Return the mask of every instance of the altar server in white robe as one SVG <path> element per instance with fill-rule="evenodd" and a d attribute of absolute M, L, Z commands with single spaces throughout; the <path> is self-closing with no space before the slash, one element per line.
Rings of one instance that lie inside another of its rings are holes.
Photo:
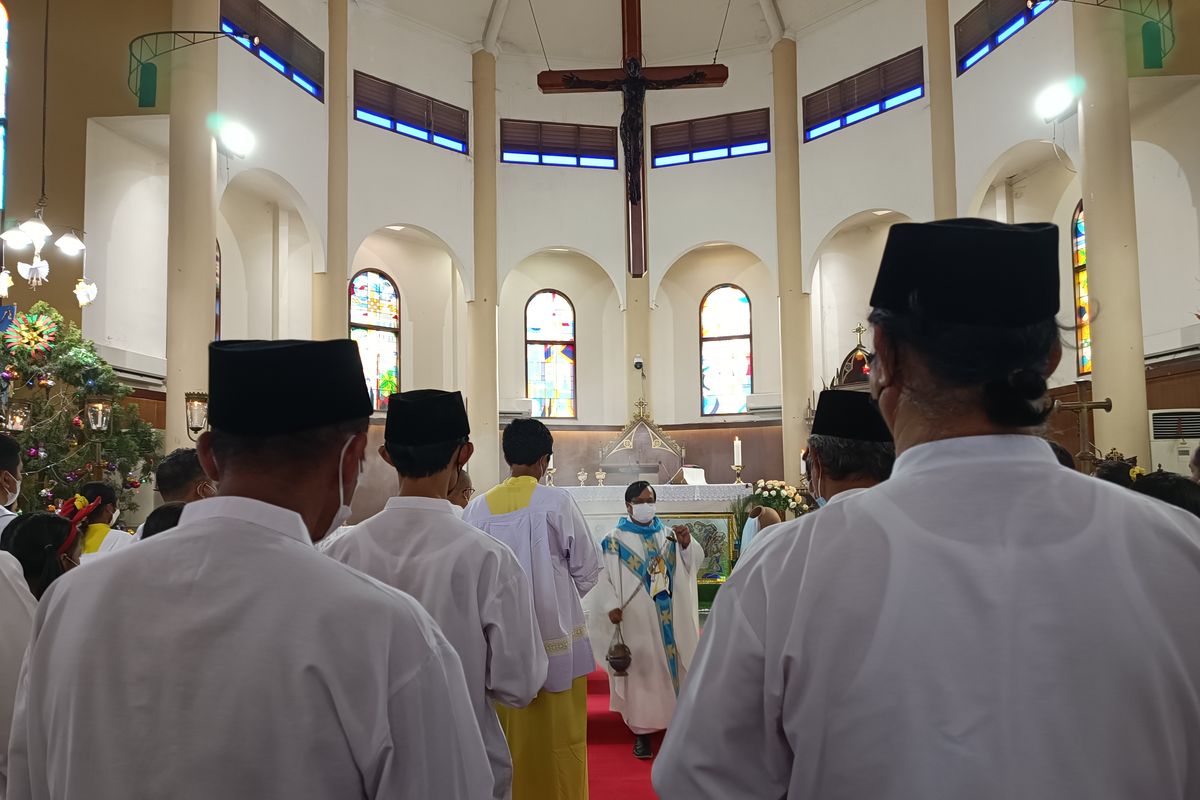
<path fill-rule="evenodd" d="M 1058 230 L 1052 225 L 951 220 L 892 227 L 871 301 L 876 351 L 870 388 L 894 437 L 899 456 L 889 481 L 781 527 L 741 563 L 719 593 L 653 778 L 663 800 L 757 798 L 921 800 L 1130 800 L 1196 800 L 1200 795 L 1200 643 L 1194 610 L 1200 607 L 1200 522 L 1191 514 L 1063 468 L 1035 432 L 1049 412 L 1046 381 L 1060 361 Z"/>
<path fill-rule="evenodd" d="M 469 504 L 464 518 L 512 549 L 529 579 L 543 645 L 548 657 L 546 680 L 536 699 L 523 709 L 502 708 L 498 709 L 513 759 L 513 800 L 586 800 L 588 793 L 586 742 L 587 708 L 587 675 L 596 668 L 581 600 L 598 581 L 603 568 L 599 550 L 575 501 L 564 489 L 540 485 L 553 451 L 553 436 L 543 423 L 532 419 L 514 419 L 505 429 L 502 441 L 504 455 L 513 476 Z"/>
<path fill-rule="evenodd" d="M 29 589 L 19 562 L 7 552 L 0 552 L 0 800 L 6 796 L 9 734 L 13 717 L 14 702 L 23 658 L 29 641 L 36 601 Z"/>
<path fill-rule="evenodd" d="M 625 494 L 627 515 L 601 543 L 605 564 L 605 576 L 594 592 L 596 599 L 589 598 L 589 607 L 601 609 L 604 616 L 594 620 L 607 640 L 613 638 L 614 626 L 619 624 L 625 644 L 629 647 L 633 658 L 625 676 L 615 676 L 609 667 L 610 709 L 620 713 L 635 738 L 632 754 L 641 760 L 653 757 L 650 734 L 667 729 L 675 709 L 676 699 L 698 645 L 699 632 L 697 579 L 706 556 L 701 544 L 691 537 L 689 529 L 683 524 L 668 530 L 657 516 L 655 490 L 648 482 L 638 481 L 628 487 Z"/>
<path fill-rule="evenodd" d="M 326 550 L 330 556 L 415 597 L 434 618 L 461 658 L 470 695 L 488 752 L 494 779 L 494 799 L 503 800 L 511 795 L 512 767 L 509 749 L 493 703 L 522 708 L 534 699 L 546 678 L 547 658 L 534 614 L 530 585 L 510 548 L 462 520 L 447 497 L 460 479 L 460 469 L 473 455 L 468 418 L 461 393 L 429 389 L 391 395 L 381 457 L 399 473 L 399 495 L 390 499 L 383 511 L 349 530 Z"/>
<path fill-rule="evenodd" d="M 220 496 L 187 505 L 179 528 L 55 580 L 38 607 L 18 697 L 10 751 L 9 800 L 84 800 L 119 798 L 327 800 L 331 798 L 488 798 L 492 788 L 490 769 L 457 654 L 428 614 L 410 597 L 315 551 L 312 543 L 345 519 L 358 482 L 371 408 L 354 342 L 218 342 L 209 347 L 209 431 L 197 444 L 203 468 L 220 487 Z M 310 403 L 313 376 L 320 376 L 319 399 Z"/>

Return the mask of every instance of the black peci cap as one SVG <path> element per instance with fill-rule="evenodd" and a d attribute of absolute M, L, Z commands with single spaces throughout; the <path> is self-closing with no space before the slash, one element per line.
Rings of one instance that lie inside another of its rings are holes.
<path fill-rule="evenodd" d="M 872 307 L 954 324 L 1022 327 L 1055 317 L 1060 310 L 1059 277 L 1058 226 L 1048 223 L 1010 225 L 983 219 L 954 219 L 925 223 L 901 223 L 891 228 L 870 302 Z"/>
<path fill-rule="evenodd" d="M 347 339 L 329 341 L 269 340 L 219 341 L 209 345 L 209 395 L 208 416 L 211 427 L 230 434 L 262 436 L 287 434 L 371 417 L 373 411 L 356 342 Z"/>
<path fill-rule="evenodd" d="M 389 399 L 385 437 L 386 443 L 404 446 L 420 446 L 460 440 L 469 437 L 470 428 L 464 401 L 461 392 L 430 389 L 410 391 L 391 395 Z"/>
<path fill-rule="evenodd" d="M 814 416 L 811 434 L 871 442 L 891 443 L 893 438 L 878 410 L 868 393 L 849 390 L 825 390 L 820 394 Z"/>

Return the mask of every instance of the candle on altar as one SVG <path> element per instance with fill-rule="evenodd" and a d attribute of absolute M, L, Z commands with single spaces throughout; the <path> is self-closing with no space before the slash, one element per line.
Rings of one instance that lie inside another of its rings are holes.
<path fill-rule="evenodd" d="M 734 464 L 738 466 L 743 466 L 742 457 L 742 444 L 739 437 L 735 437 L 733 445 L 734 451 Z"/>

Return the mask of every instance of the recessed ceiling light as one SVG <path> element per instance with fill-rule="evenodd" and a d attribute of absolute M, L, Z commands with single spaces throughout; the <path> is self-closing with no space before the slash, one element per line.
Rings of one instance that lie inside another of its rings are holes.
<path fill-rule="evenodd" d="M 406 226 L 400 225 L 387 225 L 386 228 L 393 231 L 404 231 Z"/>
<path fill-rule="evenodd" d="M 569 248 L 559 247 L 553 248 L 546 248 L 550 252 L 570 252 Z"/>
<path fill-rule="evenodd" d="M 889 210 L 876 210 L 871 213 L 877 216 L 885 216 L 893 212 Z"/>
<path fill-rule="evenodd" d="M 710 243 L 706 243 L 703 247 L 718 247 L 723 246 L 727 243 L 721 242 L 712 242 Z"/>

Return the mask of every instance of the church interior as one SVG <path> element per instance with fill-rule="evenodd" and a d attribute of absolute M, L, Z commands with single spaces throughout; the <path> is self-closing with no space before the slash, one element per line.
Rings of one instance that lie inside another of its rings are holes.
<path fill-rule="evenodd" d="M 163 438 L 163 451 L 190 446 L 202 429 L 211 340 L 354 338 L 376 410 L 369 453 L 381 443 L 388 395 L 421 387 L 462 391 L 472 426 L 471 480 L 483 492 L 507 475 L 499 438 L 514 418 L 540 418 L 555 435 L 551 482 L 571 489 L 588 517 L 619 516 L 622 487 L 642 476 L 677 492 L 659 500 L 667 513 L 720 513 L 758 479 L 803 485 L 803 448 L 821 390 L 866 391 L 872 347 L 869 296 L 891 226 L 961 216 L 1059 226 L 1063 359 L 1049 382 L 1056 407 L 1045 434 L 1088 463 L 1115 451 L 1147 468 L 1187 473 L 1200 428 L 1200 3 L 1160 0 L 177 0 L 4 0 L 0 5 L 0 161 L 5 329 L 43 301 L 76 326 L 132 393 L 123 402 Z M 392 469 L 371 457 L 359 484 L 353 522 L 375 514 L 395 489 Z M 324 375 L 310 374 L 303 396 L 279 395 L 278 404 L 322 405 Z M 138 522 L 155 504 L 152 484 L 139 485 Z M 24 220 L 50 226 L 33 254 Z M 988 306 L 988 286 L 982 281 L 963 306 Z M 645 74 L 626 68 L 632 52 Z"/>

